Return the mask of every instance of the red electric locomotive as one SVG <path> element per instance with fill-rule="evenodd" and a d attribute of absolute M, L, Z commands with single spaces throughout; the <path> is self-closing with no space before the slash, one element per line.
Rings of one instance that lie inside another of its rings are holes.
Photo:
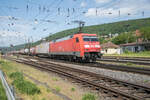
<path fill-rule="evenodd" d="M 100 44 L 99 42 L 96 34 L 89 34 L 83 33 L 80 33 L 76 34 L 59 39 L 55 40 L 54 40 L 50 42 L 49 55 L 52 57 L 56 57 L 60 58 L 73 60 L 84 61 L 91 62 L 96 61 L 96 58 L 100 58 L 101 56 L 100 51 L 101 49 Z"/>

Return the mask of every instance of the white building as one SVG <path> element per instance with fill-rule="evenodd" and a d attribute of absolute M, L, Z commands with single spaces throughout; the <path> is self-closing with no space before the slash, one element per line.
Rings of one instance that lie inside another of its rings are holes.
<path fill-rule="evenodd" d="M 113 42 L 107 42 L 109 43 L 105 43 L 101 45 L 102 51 L 101 49 L 101 53 L 106 54 L 120 54 L 121 51 L 120 50 L 119 46 L 112 43 Z"/>

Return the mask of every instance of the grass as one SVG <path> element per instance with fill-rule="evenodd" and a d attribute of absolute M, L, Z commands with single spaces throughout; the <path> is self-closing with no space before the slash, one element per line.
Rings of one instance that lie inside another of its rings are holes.
<path fill-rule="evenodd" d="M 3 86 L 1 80 L 0 81 L 0 100 L 7 100 L 7 97 Z"/>
<path fill-rule="evenodd" d="M 55 88 L 56 92 L 60 92 L 61 90 L 61 88 L 57 86 Z"/>
<path fill-rule="evenodd" d="M 22 80 L 23 78 L 23 74 L 19 72 L 14 72 L 10 74 L 9 77 L 15 80 L 19 80 L 17 79 Z"/>
<path fill-rule="evenodd" d="M 127 62 L 126 65 L 128 66 L 132 66 L 134 64 L 130 62 Z"/>
<path fill-rule="evenodd" d="M 53 81 L 57 81 L 59 80 L 55 77 L 53 77 L 52 79 Z"/>
<path fill-rule="evenodd" d="M 9 76 L 10 74 L 11 73 L 13 72 L 11 71 L 17 71 L 17 69 L 16 68 L 12 66 L 12 63 L 6 60 L 0 60 L 0 67 L 3 72 L 5 72 L 5 74 Z"/>
<path fill-rule="evenodd" d="M 144 83 L 150 82 L 149 81 L 149 80 L 145 80 Z"/>
<path fill-rule="evenodd" d="M 96 100 L 96 96 L 94 94 L 88 93 L 84 95 L 83 94 L 82 100 Z"/>
<path fill-rule="evenodd" d="M 29 89 L 31 88 L 27 88 L 26 90 L 23 91 L 27 91 L 26 93 L 22 93 L 21 90 L 15 86 L 18 84 L 18 86 L 19 86 L 21 82 L 19 83 L 20 82 L 14 83 L 15 78 L 16 79 L 22 79 L 17 77 L 20 76 L 22 76 L 22 73 L 24 73 L 36 79 L 38 79 L 40 78 L 38 77 L 42 77 L 40 79 L 46 79 L 45 78 L 49 79 L 50 78 L 48 74 L 47 74 L 46 78 L 43 72 L 42 72 L 36 69 L 26 65 L 17 63 L 15 62 L 2 59 L 0 59 L 0 69 L 2 69 L 6 76 L 7 80 L 7 81 L 9 84 L 13 84 L 16 89 L 16 93 L 17 95 L 25 100 L 42 100 L 44 98 L 47 100 L 49 100 L 49 98 L 52 98 L 52 100 L 62 100 L 62 98 L 58 96 L 51 92 L 48 93 L 47 90 L 47 88 L 41 85 L 38 85 L 38 89 L 39 88 L 41 92 L 39 93 L 35 92 L 37 93 L 33 95 L 30 95 L 28 94 L 30 90 Z M 33 84 L 32 80 L 27 77 L 23 77 L 23 81 L 21 86 L 20 87 L 20 89 L 25 89 L 23 88 L 21 88 L 25 83 L 26 87 L 27 85 L 28 87 L 31 82 Z M 32 87 L 31 84 L 30 87 Z M 33 91 L 35 91 L 34 89 Z M 1 95 L 1 91 L 0 93 Z M 1 100 L 1 97 L 0 99 Z"/>
<path fill-rule="evenodd" d="M 0 60 L 0 64 L 2 67 L 1 66 L 2 70 L 6 73 L 6 76 L 7 74 L 12 81 L 12 84 L 20 91 L 18 92 L 25 93 L 28 95 L 33 95 L 37 93 L 38 95 L 40 93 L 40 89 L 34 84 L 29 81 L 24 80 L 23 74 L 20 72 L 16 70 L 18 69 L 15 68 L 11 66 L 13 65 L 9 62 L 4 60 Z M 11 71 L 16 71 L 15 70 L 18 72 L 13 72 Z"/>
<path fill-rule="evenodd" d="M 106 54 L 103 56 L 117 56 L 130 57 L 150 57 L 150 51 L 144 51 L 142 52 L 135 53 L 133 52 L 128 52 L 121 54 Z"/>
<path fill-rule="evenodd" d="M 4 63 L 5 64 L 0 64 L 0 68 L 3 69 L 3 70 L 6 75 L 8 83 L 10 84 L 12 83 L 14 79 L 12 78 L 10 78 L 10 74 L 14 73 L 15 72 L 19 72 L 24 73 L 32 77 L 37 80 L 41 81 L 42 82 L 46 82 L 48 86 L 53 89 L 56 89 L 56 85 L 58 87 L 57 91 L 61 91 L 59 92 L 69 97 L 73 100 L 82 100 L 82 97 L 85 92 L 80 88 L 77 87 L 73 84 L 69 82 L 64 81 L 64 79 L 62 79 L 59 77 L 50 73 L 44 72 L 34 68 L 27 65 L 22 64 L 11 61 L 5 60 L 2 59 Z M 41 85 L 38 85 L 37 83 L 38 89 L 39 87 L 41 92 L 40 94 L 30 95 L 25 94 L 27 93 L 22 94 L 16 87 L 16 93 L 17 95 L 25 100 L 42 100 L 44 97 L 47 100 L 62 100 L 64 99 L 60 96 L 52 92 L 51 89 L 49 91 L 45 86 Z M 35 82 L 33 80 L 25 76 L 24 75 L 24 80 L 27 80 L 31 82 Z M 73 93 L 71 90 L 72 87 L 76 87 L 75 89 L 75 90 Z M 6 65 L 8 66 L 3 66 L 4 65 Z M 1 59 L 0 61 L 1 63 Z"/>
<path fill-rule="evenodd" d="M 75 88 L 71 88 L 71 91 L 74 92 L 75 90 Z"/>
<path fill-rule="evenodd" d="M 49 89 L 45 90 L 49 93 L 52 91 Z"/>
<path fill-rule="evenodd" d="M 30 95 L 39 94 L 40 93 L 40 89 L 34 84 L 29 81 L 24 80 L 23 75 L 22 73 L 18 72 L 14 72 L 9 75 L 10 77 L 11 78 L 15 81 L 11 82 L 13 83 L 13 86 L 14 84 L 16 88 L 22 93 L 27 93 L 25 94 Z"/>
<path fill-rule="evenodd" d="M 44 98 L 42 98 L 42 100 L 47 100 Z"/>

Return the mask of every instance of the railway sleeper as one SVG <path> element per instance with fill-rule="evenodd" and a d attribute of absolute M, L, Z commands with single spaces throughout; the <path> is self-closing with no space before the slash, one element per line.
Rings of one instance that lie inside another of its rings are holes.
<path fill-rule="evenodd" d="M 53 70 L 55 69 L 51 70 L 53 69 L 50 70 L 51 69 L 45 68 L 49 70 L 50 71 L 52 71 L 56 72 L 65 76 L 67 76 L 71 78 L 73 78 L 77 81 L 84 82 L 86 82 L 88 84 L 96 85 L 96 84 L 91 82 L 87 82 L 85 81 L 88 81 L 84 79 L 84 80 L 81 78 L 76 78 L 75 76 L 71 76 L 67 74 L 62 72 L 61 70 L 61 72 L 59 71 Z M 106 93 L 108 93 L 108 88 L 110 92 L 111 91 L 112 93 L 112 91 L 115 92 L 114 88 L 113 90 L 107 87 L 107 89 L 105 86 L 101 86 L 102 90 Z M 129 96 L 128 92 L 126 95 L 124 94 L 124 96 L 130 97 Z M 118 93 L 120 94 L 121 93 L 122 94 L 123 94 L 120 90 L 120 93 L 118 92 L 119 93 L 116 92 L 115 94 L 119 94 Z M 34 66 L 38 66 L 39 67 L 38 65 L 34 64 L 33 64 L 29 63 Z M 135 98 L 137 97 L 133 97 L 131 98 Z M 139 98 L 138 96 L 137 98 Z M 42 67 L 41 66 L 41 68 L 42 68 Z M 98 88 L 99 88 L 99 87 L 98 86 Z M 142 98 L 142 100 L 143 100 L 143 99 Z"/>

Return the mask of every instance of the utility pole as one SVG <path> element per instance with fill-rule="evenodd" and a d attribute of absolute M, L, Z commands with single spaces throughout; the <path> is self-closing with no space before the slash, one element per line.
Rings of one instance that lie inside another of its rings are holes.
<path fill-rule="evenodd" d="M 96 6 L 96 17 L 98 14 L 98 10 Z"/>
<path fill-rule="evenodd" d="M 30 38 L 28 38 L 28 51 L 27 51 L 29 55 L 30 53 Z"/>
<path fill-rule="evenodd" d="M 71 21 L 74 23 L 78 23 L 79 25 L 79 32 L 77 33 L 81 33 L 83 28 L 85 24 L 85 22 L 84 21 L 80 21 L 76 20 L 77 21 Z"/>

